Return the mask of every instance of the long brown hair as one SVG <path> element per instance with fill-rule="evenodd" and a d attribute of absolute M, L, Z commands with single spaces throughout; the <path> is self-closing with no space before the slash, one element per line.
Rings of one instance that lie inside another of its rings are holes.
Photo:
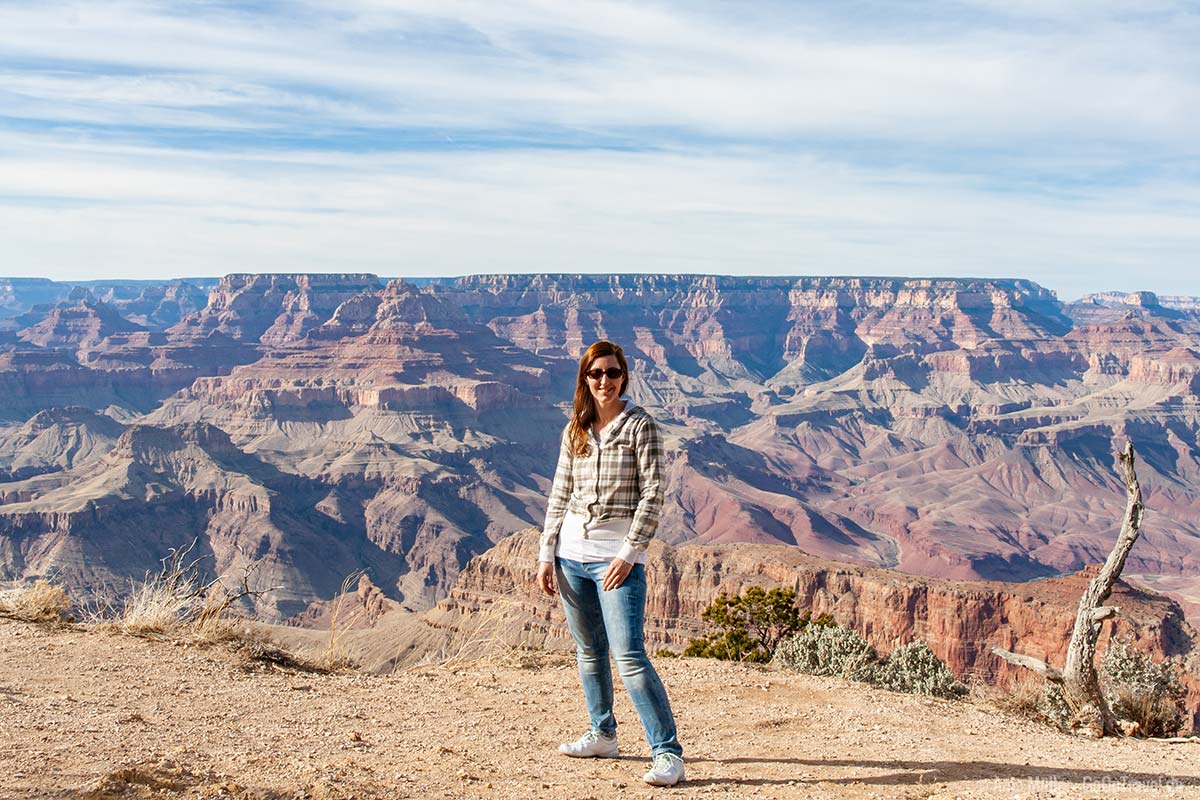
<path fill-rule="evenodd" d="M 628 367 L 622 348 L 611 342 L 603 340 L 594 343 L 588 348 L 580 359 L 575 390 L 573 411 L 569 425 L 570 451 L 577 456 L 587 456 L 590 451 L 588 432 L 597 419 L 598 413 L 594 399 L 587 384 L 586 373 L 597 359 L 607 356 L 615 356 L 624 374 L 617 396 L 623 396 L 628 387 L 629 379 Z"/>

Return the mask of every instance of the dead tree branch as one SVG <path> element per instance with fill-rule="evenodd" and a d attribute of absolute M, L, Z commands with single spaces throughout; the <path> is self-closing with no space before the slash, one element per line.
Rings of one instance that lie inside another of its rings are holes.
<path fill-rule="evenodd" d="M 1096 645 L 1103 621 L 1117 615 L 1117 607 L 1104 605 L 1121 573 L 1131 548 L 1138 538 L 1144 510 L 1141 489 L 1136 475 L 1134 449 L 1130 441 L 1123 452 L 1118 454 L 1127 493 L 1127 504 L 1117 541 L 1104 564 L 1081 597 L 1064 667 L 1061 672 L 1037 660 L 994 647 L 992 652 L 1011 663 L 1028 668 L 1062 687 L 1064 699 L 1073 713 L 1072 728 L 1098 738 L 1108 734 L 1119 734 L 1121 729 L 1101 691 L 1095 664 Z"/>
<path fill-rule="evenodd" d="M 169 555 L 160 560 L 162 566 L 157 580 L 169 595 L 177 599 L 194 617 L 194 622 L 201 627 L 223 617 L 232 606 L 246 599 L 256 601 L 265 595 L 284 587 L 272 586 L 262 589 L 252 589 L 249 584 L 251 578 L 261 565 L 262 561 L 244 562 L 240 578 L 233 587 L 227 586 L 219 575 L 206 582 L 202 577 L 202 561 L 212 558 L 211 554 L 191 557 L 198 542 L 197 536 L 186 547 L 169 549 Z"/>
<path fill-rule="evenodd" d="M 1061 683 L 1063 679 L 1062 672 L 1037 659 L 1025 655 L 1015 654 L 1000 648 L 993 648 L 992 652 L 1012 664 L 1030 669 L 1045 679 L 1055 683 Z"/>

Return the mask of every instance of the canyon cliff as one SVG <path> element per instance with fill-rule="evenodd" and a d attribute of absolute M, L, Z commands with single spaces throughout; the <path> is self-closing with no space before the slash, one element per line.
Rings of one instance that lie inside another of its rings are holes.
<path fill-rule="evenodd" d="M 884 655 L 901 644 L 923 639 L 962 681 L 1009 685 L 1030 675 L 990 653 L 993 646 L 1015 651 L 1058 666 L 1063 665 L 1079 599 L 1097 567 L 1060 577 L 1026 582 L 962 581 L 910 575 L 813 557 L 791 546 L 752 544 L 670 546 L 653 542 L 647 560 L 646 642 L 650 653 L 665 647 L 677 651 L 710 629 L 701 614 L 719 594 L 737 595 L 750 586 L 794 589 L 799 608 L 832 617 L 838 624 L 855 629 Z M 448 596 L 422 615 L 406 614 L 395 607 L 381 611 L 374 594 L 361 588 L 345 607 L 360 606 L 373 629 L 344 640 L 344 646 L 370 669 L 385 672 L 431 658 L 495 656 L 508 648 L 528 646 L 567 649 L 573 647 L 557 600 L 541 593 L 535 582 L 538 530 L 531 529 L 517 533 L 468 563 Z M 1185 664 L 1183 679 L 1188 688 L 1188 704 L 1196 723 L 1200 723 L 1200 645 L 1180 606 L 1164 596 L 1119 581 L 1109 602 L 1121 612 L 1101 629 L 1100 651 L 1116 636 L 1127 639 L 1156 658 L 1177 657 Z"/>

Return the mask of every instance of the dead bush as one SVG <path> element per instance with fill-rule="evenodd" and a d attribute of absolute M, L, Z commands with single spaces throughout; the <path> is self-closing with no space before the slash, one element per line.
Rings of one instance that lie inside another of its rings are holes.
<path fill-rule="evenodd" d="M 244 668 L 251 669 L 262 665 L 315 672 L 330 672 L 349 665 L 329 658 L 313 660 L 300 657 L 278 646 L 250 620 L 236 611 L 238 605 L 244 598 L 260 596 L 275 589 L 253 590 L 248 585 L 257 563 L 244 569 L 239 583 L 231 588 L 220 579 L 204 580 L 200 568 L 201 558 L 191 558 L 194 542 L 189 547 L 171 550 L 158 574 L 147 573 L 143 580 L 133 584 L 123 603 L 105 605 L 95 613 L 91 621 L 99 627 L 108 627 L 124 634 L 156 639 L 183 641 L 193 645 L 222 647 Z"/>
<path fill-rule="evenodd" d="M 113 625 L 126 634 L 156 638 L 187 638 L 197 641 L 224 642 L 237 637 L 243 618 L 231 612 L 243 598 L 260 596 L 271 590 L 251 590 L 247 583 L 257 565 L 245 568 L 239 585 L 231 589 L 219 578 L 205 581 L 200 568 L 203 557 L 191 558 L 196 543 L 195 539 L 188 547 L 172 550 L 161 562 L 162 566 L 158 574 L 147 573 L 142 581 L 132 584 L 129 593 L 118 608 L 101 610 L 97 621 Z"/>
<path fill-rule="evenodd" d="M 56 624 L 73 622 L 74 618 L 71 613 L 72 604 L 68 594 L 62 587 L 55 585 L 44 579 L 40 579 L 31 584 L 9 590 L 0 595 L 0 615 L 24 621 L 43 624 Z"/>
<path fill-rule="evenodd" d="M 999 709 L 1013 715 L 1029 719 L 1037 719 L 1037 706 L 1041 693 L 1041 685 L 1033 681 L 1024 680 L 1014 684 L 1006 690 L 1002 689 L 991 690 L 987 685 L 982 689 L 981 693 L 984 698 Z"/>

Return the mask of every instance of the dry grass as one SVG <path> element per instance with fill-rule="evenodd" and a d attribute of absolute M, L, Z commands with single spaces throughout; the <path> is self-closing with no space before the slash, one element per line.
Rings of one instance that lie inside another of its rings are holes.
<path fill-rule="evenodd" d="M 230 590 L 218 579 L 206 581 L 201 577 L 200 558 L 188 560 L 193 546 L 172 551 L 163 561 L 159 574 L 147 573 L 143 580 L 131 585 L 131 590 L 119 607 L 107 606 L 97 613 L 95 622 L 112 626 L 127 634 L 152 638 L 185 638 L 195 641 L 223 642 L 235 637 L 236 632 L 245 621 L 232 613 L 234 606 L 245 597 L 263 594 L 249 590 L 246 582 L 252 570 L 247 570 L 240 589 Z"/>
<path fill-rule="evenodd" d="M 363 573 L 355 572 L 346 577 L 332 603 L 329 616 L 329 636 L 326 650 L 316 663 L 325 670 L 332 671 L 357 668 L 358 664 L 347 654 L 343 641 L 344 637 L 361 619 L 365 611 L 363 607 L 355 602 L 357 595 L 350 601 L 351 607 L 347 610 L 347 598 Z"/>
<path fill-rule="evenodd" d="M 195 609 L 200 603 L 194 595 L 180 593 L 176 587 L 156 577 L 147 577 L 144 581 L 133 586 L 129 595 L 110 619 L 106 613 L 101 621 L 112 625 L 124 633 L 137 636 L 170 638 L 179 634 L 183 628 L 189 628 L 196 617 Z"/>
<path fill-rule="evenodd" d="M 1157 695 L 1143 687 L 1117 687 L 1111 699 L 1114 712 L 1120 717 L 1136 725 L 1133 735 L 1168 737 L 1178 734 L 1185 723 L 1185 715 L 1181 707 L 1181 702 L 1172 697 Z"/>
<path fill-rule="evenodd" d="M 31 584 L 10 590 L 0 595 L 0 615 L 29 622 L 44 624 L 56 624 L 74 622 L 71 612 L 72 604 L 66 590 L 43 579 Z"/>
<path fill-rule="evenodd" d="M 325 663 L 326 659 L 306 659 L 281 648 L 250 619 L 237 613 L 237 606 L 243 598 L 261 595 L 263 591 L 249 590 L 247 583 L 254 567 L 245 570 L 239 586 L 231 589 L 218 579 L 205 582 L 198 567 L 200 559 L 188 560 L 191 547 L 173 551 L 158 574 L 147 574 L 143 580 L 133 584 L 127 597 L 120 603 L 106 603 L 91 614 L 89 623 L 96 628 L 139 637 L 180 642 L 199 647 L 220 647 L 231 655 L 246 670 L 265 666 L 323 673 L 337 670 L 346 665 Z"/>
<path fill-rule="evenodd" d="M 109 629 L 122 634 L 154 639 L 188 643 L 193 646 L 219 648 L 229 654 L 241 668 L 251 670 L 266 667 L 321 673 L 337 671 L 344 666 L 326 664 L 324 659 L 312 659 L 299 656 L 281 647 L 250 619 L 229 613 L 230 595 L 221 591 L 213 592 L 199 601 L 174 594 L 167 585 L 153 578 L 137 587 L 127 603 L 111 619 L 101 620 L 96 627 Z"/>
<path fill-rule="evenodd" d="M 1046 722 L 1046 716 L 1042 707 L 1043 683 L 1040 679 L 1022 678 L 1008 688 L 994 687 L 981 687 L 980 694 L 989 702 L 1001 710 L 1016 716 L 1040 722 Z"/>
<path fill-rule="evenodd" d="M 523 649 L 511 643 L 505 633 L 502 621 L 510 616 L 510 610 L 517 605 L 516 601 L 506 598 L 499 598 L 489 608 L 488 613 L 480 613 L 462 621 L 454 641 L 426 654 L 413 668 L 421 668 L 433 666 L 455 668 L 459 665 L 487 661 L 498 663 L 514 658 L 517 651 Z"/>

